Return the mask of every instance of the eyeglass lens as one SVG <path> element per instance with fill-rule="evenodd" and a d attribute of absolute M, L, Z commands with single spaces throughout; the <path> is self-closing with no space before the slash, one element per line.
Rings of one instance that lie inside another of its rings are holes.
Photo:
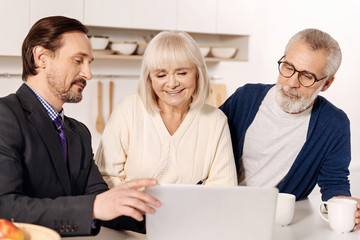
<path fill-rule="evenodd" d="M 292 65 L 285 62 L 281 62 L 280 64 L 279 62 L 279 70 L 281 75 L 285 77 L 289 78 L 295 74 L 295 72 L 298 72 L 298 79 L 301 85 L 306 86 L 310 86 L 314 84 L 315 80 L 314 76 L 306 72 L 300 72 L 295 69 Z"/>

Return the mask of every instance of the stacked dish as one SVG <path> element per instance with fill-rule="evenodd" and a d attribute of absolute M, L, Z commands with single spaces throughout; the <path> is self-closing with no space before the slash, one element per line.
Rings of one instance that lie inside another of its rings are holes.
<path fill-rule="evenodd" d="M 208 56 L 210 52 L 210 50 L 211 48 L 207 46 L 201 46 L 199 47 L 200 49 L 201 55 L 204 57 Z"/>
<path fill-rule="evenodd" d="M 104 50 L 107 46 L 109 42 L 109 40 L 107 36 L 90 36 L 89 39 L 92 46 L 93 50 Z"/>
<path fill-rule="evenodd" d="M 237 48 L 233 47 L 212 47 L 211 49 L 211 53 L 214 57 L 219 58 L 230 58 L 234 57 L 235 53 L 237 52 Z"/>
<path fill-rule="evenodd" d="M 136 54 L 139 55 L 143 55 L 145 51 L 148 44 L 146 43 L 138 43 L 138 46 L 136 50 Z"/>
<path fill-rule="evenodd" d="M 137 43 L 135 42 L 112 42 L 111 45 L 111 49 L 117 54 L 126 55 L 130 55 L 134 53 L 137 47 Z"/>

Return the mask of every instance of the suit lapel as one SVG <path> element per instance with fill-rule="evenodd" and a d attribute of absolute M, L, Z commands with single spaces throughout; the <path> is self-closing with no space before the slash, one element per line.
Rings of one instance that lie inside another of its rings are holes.
<path fill-rule="evenodd" d="M 27 119 L 42 138 L 44 143 L 47 148 L 54 166 L 60 182 L 63 188 L 67 195 L 71 195 L 71 185 L 69 176 L 62 154 L 61 148 L 61 144 L 54 125 L 48 114 L 43 106 L 31 90 L 30 88 L 23 84 L 17 92 L 17 94 L 22 104 L 23 108 L 29 112 Z"/>
<path fill-rule="evenodd" d="M 79 174 L 81 166 L 81 160 L 80 162 L 81 157 L 81 153 L 80 149 L 82 149 L 80 144 L 81 144 L 80 138 L 79 137 L 77 133 L 76 135 L 76 129 L 72 129 L 70 124 L 67 118 L 65 116 L 64 129 L 65 127 L 67 145 L 68 157 L 68 162 L 71 180 L 72 181 L 76 181 L 75 177 L 79 176 Z"/>

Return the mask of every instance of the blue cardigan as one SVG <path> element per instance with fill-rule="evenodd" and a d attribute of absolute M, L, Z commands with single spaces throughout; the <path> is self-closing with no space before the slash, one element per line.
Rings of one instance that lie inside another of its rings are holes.
<path fill-rule="evenodd" d="M 341 195 L 350 196 L 350 186 L 348 178 L 349 172 L 348 167 L 351 159 L 350 148 L 350 125 L 349 120 L 344 112 L 333 105 L 323 97 L 318 96 L 314 103 L 309 124 L 306 141 L 285 178 L 277 186 L 280 192 L 291 193 L 295 195 L 297 200 L 307 197 L 311 192 L 317 183 L 321 187 L 322 200 L 326 201 L 332 197 Z M 247 84 L 237 90 L 220 108 L 227 116 L 231 134 L 235 160 L 237 169 L 239 169 L 243 148 L 243 144 L 246 131 L 254 119 L 262 101 L 270 88 L 275 85 L 255 84 Z"/>

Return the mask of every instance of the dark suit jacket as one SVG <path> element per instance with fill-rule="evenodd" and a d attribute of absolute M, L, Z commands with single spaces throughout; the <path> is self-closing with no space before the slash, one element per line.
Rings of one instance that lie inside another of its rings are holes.
<path fill-rule="evenodd" d="M 95 195 L 107 190 L 108 188 L 93 160 L 93 154 L 91 146 L 91 135 L 85 125 L 73 119 L 65 117 L 64 124 L 67 138 L 68 160 L 68 168 L 66 167 L 62 155 L 60 142 L 53 123 L 45 109 L 29 87 L 23 84 L 16 93 L 0 99 L 0 218 L 13 219 L 17 222 L 26 222 L 46 226 L 59 232 L 62 236 L 81 235 L 88 235 L 92 234 L 91 222 L 92 224 L 93 204 Z"/>

